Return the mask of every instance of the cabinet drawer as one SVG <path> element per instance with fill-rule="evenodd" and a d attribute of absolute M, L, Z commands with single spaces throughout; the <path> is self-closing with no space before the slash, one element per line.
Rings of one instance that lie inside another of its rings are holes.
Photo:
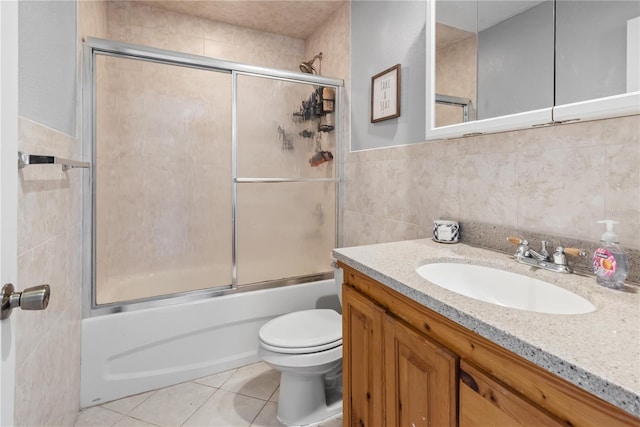
<path fill-rule="evenodd" d="M 459 401 L 460 427 L 512 426 L 533 427 L 555 427 L 566 426 L 562 422 L 541 408 L 535 405 L 508 387 L 464 361 L 460 361 Z"/>

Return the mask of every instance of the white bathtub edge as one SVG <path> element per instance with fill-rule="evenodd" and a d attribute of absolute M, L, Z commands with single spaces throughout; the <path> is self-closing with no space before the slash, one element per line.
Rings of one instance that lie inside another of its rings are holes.
<path fill-rule="evenodd" d="M 332 279 L 316 282 L 217 297 L 176 305 L 88 318 L 82 321 L 81 408 L 97 405 L 124 397 L 192 380 L 259 361 L 257 350 L 257 331 L 266 321 L 283 314 L 299 310 L 317 308 L 333 298 L 337 307 L 336 288 Z"/>

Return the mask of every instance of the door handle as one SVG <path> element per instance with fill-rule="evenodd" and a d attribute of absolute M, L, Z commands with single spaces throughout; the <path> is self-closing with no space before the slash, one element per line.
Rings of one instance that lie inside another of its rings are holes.
<path fill-rule="evenodd" d="M 21 292 L 17 292 L 12 284 L 10 283 L 4 285 L 1 291 L 1 299 L 0 320 L 6 319 L 10 316 L 13 309 L 19 307 L 24 310 L 43 310 L 47 308 L 50 296 L 50 286 L 46 284 L 28 288 Z"/>

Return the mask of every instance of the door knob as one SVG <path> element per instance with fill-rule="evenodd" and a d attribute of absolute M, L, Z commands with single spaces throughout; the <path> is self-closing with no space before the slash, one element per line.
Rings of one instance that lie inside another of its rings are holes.
<path fill-rule="evenodd" d="M 4 285 L 1 292 L 1 300 L 0 319 L 5 319 L 10 316 L 13 309 L 19 307 L 25 310 L 43 310 L 47 308 L 50 296 L 50 286 L 46 284 L 28 288 L 21 292 L 16 292 L 14 286 L 10 283 Z"/>

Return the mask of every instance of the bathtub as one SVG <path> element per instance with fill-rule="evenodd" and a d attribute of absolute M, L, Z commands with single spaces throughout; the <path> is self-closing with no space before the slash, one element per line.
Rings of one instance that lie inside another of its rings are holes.
<path fill-rule="evenodd" d="M 257 353 L 259 328 L 270 319 L 292 311 L 316 308 L 339 308 L 337 290 L 332 279 L 303 284 L 232 294 L 172 305 L 104 315 L 82 320 L 81 397 L 81 407 L 88 407 L 124 397 L 206 376 L 259 361 Z"/>

